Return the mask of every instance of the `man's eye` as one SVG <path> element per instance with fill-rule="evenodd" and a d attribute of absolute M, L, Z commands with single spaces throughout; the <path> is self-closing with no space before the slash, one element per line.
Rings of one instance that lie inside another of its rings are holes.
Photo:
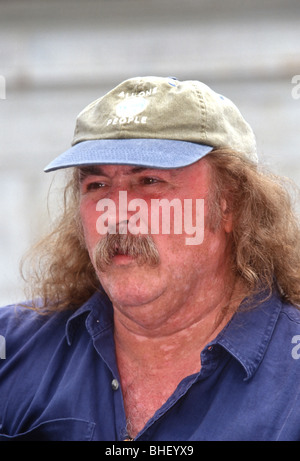
<path fill-rule="evenodd" d="M 160 180 L 156 178 L 152 177 L 145 177 L 143 178 L 142 179 L 142 184 L 146 185 L 150 185 L 155 184 L 159 182 L 160 182 Z"/>
<path fill-rule="evenodd" d="M 87 191 L 92 191 L 97 190 L 104 187 L 106 185 L 102 182 L 93 182 L 88 184 L 87 183 L 86 190 Z"/>

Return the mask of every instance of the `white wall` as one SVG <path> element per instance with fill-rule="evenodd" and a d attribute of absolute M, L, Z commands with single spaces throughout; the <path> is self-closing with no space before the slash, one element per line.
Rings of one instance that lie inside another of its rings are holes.
<path fill-rule="evenodd" d="M 300 185 L 299 145 L 300 141 L 300 99 L 293 98 L 292 76 L 300 75 L 300 5 L 298 0 L 241 1 L 233 0 L 214 1 L 210 0 L 126 0 L 42 1 L 0 1 L 0 73 L 1 79 L 0 100 L 0 217 L 0 305 L 22 299 L 21 283 L 18 277 L 18 261 L 27 247 L 47 229 L 49 220 L 46 206 L 48 188 L 54 176 L 60 185 L 61 175 L 45 174 L 42 169 L 51 159 L 69 147 L 73 132 L 75 117 L 82 108 L 124 79 L 136 75 L 170 75 L 182 79 L 200 79 L 232 99 L 239 107 L 256 132 L 261 159 L 274 171 L 290 177 Z"/>

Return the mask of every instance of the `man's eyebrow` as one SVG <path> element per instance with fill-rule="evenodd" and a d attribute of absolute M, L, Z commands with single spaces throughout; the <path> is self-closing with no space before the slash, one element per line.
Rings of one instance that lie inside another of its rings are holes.
<path fill-rule="evenodd" d="M 79 177 L 80 181 L 83 181 L 86 177 L 96 175 L 106 176 L 103 170 L 100 166 L 92 165 L 90 166 L 79 167 Z"/>
<path fill-rule="evenodd" d="M 145 167 L 134 167 L 127 173 L 130 174 L 132 173 L 135 174 L 145 171 L 150 170 L 153 168 Z"/>
<path fill-rule="evenodd" d="M 107 175 L 102 167 L 98 165 L 91 165 L 89 166 L 80 167 L 79 170 L 79 177 L 80 181 L 83 181 L 86 177 L 95 175 L 102 176 L 107 176 Z M 150 168 L 144 167 L 134 166 L 128 170 L 125 174 L 128 175 L 133 174 L 137 174 L 141 172 L 149 170 Z"/>

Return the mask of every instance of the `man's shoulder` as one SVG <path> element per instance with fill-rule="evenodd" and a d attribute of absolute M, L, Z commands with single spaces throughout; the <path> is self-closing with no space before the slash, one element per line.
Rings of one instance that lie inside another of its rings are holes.
<path fill-rule="evenodd" d="M 19 325 L 24 327 L 26 323 L 27 324 L 34 325 L 35 321 L 38 317 L 38 314 L 36 310 L 30 308 L 30 303 L 18 303 L 4 306 L 0 308 L 0 332 L 8 331 L 9 330 L 13 330 L 19 326 Z"/>
<path fill-rule="evenodd" d="M 37 309 L 32 309 L 29 302 L 23 304 L 16 304 L 5 306 L 0 308 L 0 335 L 5 338 L 7 343 L 19 345 L 20 343 L 24 343 L 29 339 L 41 332 L 41 334 L 46 334 L 54 329 L 58 331 L 60 328 L 64 330 L 67 319 L 71 314 L 66 312 L 64 313 L 43 314 Z"/>
<path fill-rule="evenodd" d="M 56 312 L 49 314 L 43 313 L 43 309 L 40 309 L 39 303 L 25 302 L 17 303 L 0 307 L 0 327 L 12 328 L 18 325 L 24 325 L 29 324 L 38 328 L 40 325 L 48 321 L 52 318 L 57 316 Z"/>
<path fill-rule="evenodd" d="M 10 343 L 24 341 L 35 336 L 41 336 L 58 337 L 66 334 L 66 328 L 70 320 L 74 321 L 83 314 L 88 313 L 92 311 L 96 313 L 99 309 L 102 310 L 105 302 L 103 294 L 96 293 L 79 307 L 70 306 L 66 309 L 57 311 L 53 310 L 44 311 L 39 304 L 38 301 L 22 303 L 0 307 L 0 336 L 10 338 Z"/>

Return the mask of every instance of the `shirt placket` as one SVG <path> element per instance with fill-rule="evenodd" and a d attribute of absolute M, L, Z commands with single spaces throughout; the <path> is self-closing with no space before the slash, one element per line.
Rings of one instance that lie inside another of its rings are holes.
<path fill-rule="evenodd" d="M 127 437 L 126 428 L 126 418 L 119 374 L 116 361 L 114 340 L 113 339 L 113 325 L 99 332 L 93 337 L 94 347 L 110 371 L 110 381 L 102 384 L 110 386 L 114 404 L 115 436 L 118 441 L 123 440 Z"/>

